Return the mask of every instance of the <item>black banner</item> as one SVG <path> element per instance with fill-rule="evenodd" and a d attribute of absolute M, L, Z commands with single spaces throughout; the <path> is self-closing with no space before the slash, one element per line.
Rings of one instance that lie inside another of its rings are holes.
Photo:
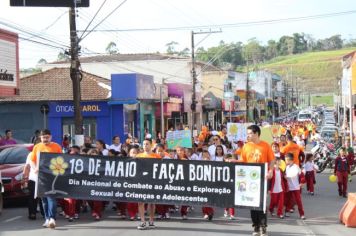
<path fill-rule="evenodd" d="M 60 198 L 70 198 L 92 200 L 138 202 L 185 205 L 200 205 L 224 207 L 240 207 L 263 210 L 265 209 L 266 195 L 266 183 L 265 178 L 266 164 L 253 164 L 200 161 L 184 161 L 164 159 L 129 158 L 59 154 L 47 153 L 40 153 L 39 176 L 37 190 L 38 196 L 50 196 Z"/>

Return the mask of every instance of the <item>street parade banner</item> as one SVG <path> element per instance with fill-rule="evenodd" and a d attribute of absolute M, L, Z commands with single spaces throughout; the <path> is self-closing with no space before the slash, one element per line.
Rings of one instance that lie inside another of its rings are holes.
<path fill-rule="evenodd" d="M 36 187 L 37 197 L 49 196 L 59 198 L 69 198 L 89 200 L 157 203 L 164 204 L 216 206 L 221 207 L 237 207 L 261 210 L 266 210 L 266 172 L 267 164 L 259 164 L 231 163 L 204 161 L 187 161 L 163 159 L 141 158 L 118 158 L 99 156 L 75 155 L 47 153 L 41 153 L 39 163 L 39 175 Z"/>
<path fill-rule="evenodd" d="M 192 148 L 192 144 L 191 131 L 189 130 L 180 130 L 178 131 L 170 131 L 166 133 L 167 138 L 166 136 L 168 147 L 168 149 L 174 149 L 179 146 L 182 147 L 188 148 Z"/>

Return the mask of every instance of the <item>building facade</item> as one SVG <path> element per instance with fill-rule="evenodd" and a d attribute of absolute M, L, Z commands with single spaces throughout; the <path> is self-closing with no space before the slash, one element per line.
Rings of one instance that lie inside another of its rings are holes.
<path fill-rule="evenodd" d="M 15 33 L 0 29 L 0 99 L 5 98 L 10 96 L 14 96 L 19 94 L 19 88 L 18 90 L 19 82 L 19 52 L 18 35 Z"/>

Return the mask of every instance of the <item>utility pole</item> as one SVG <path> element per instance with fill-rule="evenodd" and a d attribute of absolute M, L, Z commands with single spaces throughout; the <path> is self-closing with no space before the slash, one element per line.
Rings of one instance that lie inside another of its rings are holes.
<path fill-rule="evenodd" d="M 164 128 L 164 115 L 163 98 L 163 87 L 165 82 L 165 78 L 162 78 L 162 83 L 160 87 L 160 101 L 161 117 L 161 133 L 163 139 L 165 137 Z"/>
<path fill-rule="evenodd" d="M 298 109 L 299 105 L 299 94 L 298 81 L 299 77 L 296 77 L 295 80 L 295 92 L 297 95 L 296 99 L 295 104 L 297 107 Z"/>
<path fill-rule="evenodd" d="M 245 122 L 248 123 L 249 121 L 249 94 L 250 96 L 249 87 L 249 59 L 247 56 L 247 62 L 246 67 L 247 65 L 246 81 L 246 117 Z"/>
<path fill-rule="evenodd" d="M 350 147 L 354 148 L 353 147 L 353 113 L 352 96 L 352 79 L 350 76 L 349 81 L 349 117 L 350 123 L 349 121 L 350 137 Z"/>
<path fill-rule="evenodd" d="M 292 110 L 294 106 L 294 86 L 293 75 L 293 71 L 291 68 L 291 85 L 292 89 L 291 104 L 291 105 Z"/>
<path fill-rule="evenodd" d="M 287 80 L 284 84 L 284 90 L 285 104 L 285 109 L 288 113 L 288 87 Z"/>
<path fill-rule="evenodd" d="M 193 138 L 194 126 L 196 123 L 196 104 L 198 103 L 196 99 L 196 92 L 197 76 L 195 66 L 196 61 L 195 60 L 195 52 L 194 35 L 197 34 L 204 34 L 219 33 L 222 31 L 213 31 L 209 30 L 211 31 L 201 31 L 197 32 L 191 31 L 191 44 L 192 52 L 191 50 L 192 66 L 192 99 L 191 108 L 192 112 L 191 123 L 191 133 Z"/>
<path fill-rule="evenodd" d="M 75 123 L 75 144 L 80 146 L 84 143 L 83 128 L 83 117 L 82 117 L 80 104 L 81 98 L 81 88 L 80 84 L 82 77 L 82 75 L 79 69 L 80 64 L 78 56 L 79 46 L 78 42 L 78 38 L 76 28 L 76 5 L 70 7 L 69 16 L 70 27 L 71 57 L 70 78 L 71 76 L 73 91 L 74 117 Z"/>
<path fill-rule="evenodd" d="M 275 116 L 275 111 L 274 96 L 274 91 L 273 78 L 271 78 L 271 84 L 272 92 L 271 90 L 272 102 L 272 124 L 274 124 Z"/>

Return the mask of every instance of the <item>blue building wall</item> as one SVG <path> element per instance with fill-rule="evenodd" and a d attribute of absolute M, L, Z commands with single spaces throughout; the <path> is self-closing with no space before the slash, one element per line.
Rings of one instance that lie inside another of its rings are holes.
<path fill-rule="evenodd" d="M 34 132 L 37 128 L 38 130 L 43 129 L 44 125 L 44 115 L 40 111 L 40 106 L 45 103 L 38 103 L 35 102 L 31 103 L 0 103 L 0 134 L 3 135 L 6 129 L 11 129 L 13 132 L 13 137 L 17 140 L 23 143 L 27 143 L 30 142 L 30 138 L 34 135 Z"/>
<path fill-rule="evenodd" d="M 124 115 L 123 106 L 122 104 L 120 105 L 114 105 L 109 108 L 111 108 L 111 112 L 110 127 L 112 127 L 110 137 L 111 137 L 110 141 L 110 145 L 112 141 L 112 137 L 116 135 L 119 135 L 122 143 L 126 138 L 124 134 Z"/>
<path fill-rule="evenodd" d="M 96 139 L 101 139 L 108 144 L 112 144 L 112 135 L 120 135 L 121 138 L 124 139 L 123 130 L 123 105 L 109 106 L 106 101 L 92 101 L 90 102 L 81 102 L 81 106 L 82 114 L 83 118 L 89 117 L 95 119 L 96 123 Z M 74 118 L 74 108 L 72 102 L 65 101 L 65 102 L 49 102 L 50 111 L 48 115 L 48 119 L 49 127 L 52 133 L 53 141 L 61 143 L 63 135 L 62 125 L 63 123 L 63 118 Z"/>
<path fill-rule="evenodd" d="M 125 101 L 136 100 L 137 98 L 137 91 L 136 87 L 137 83 L 137 74 L 112 74 L 111 77 L 111 82 L 112 94 L 111 99 L 112 101 L 119 100 L 125 102 Z"/>

